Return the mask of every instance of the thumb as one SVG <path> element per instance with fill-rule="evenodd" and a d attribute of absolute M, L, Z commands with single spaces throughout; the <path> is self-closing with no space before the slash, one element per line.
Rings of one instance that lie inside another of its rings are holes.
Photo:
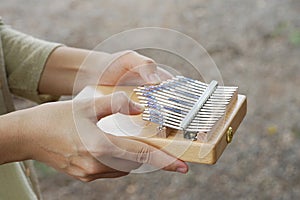
<path fill-rule="evenodd" d="M 109 95 L 103 96 L 95 99 L 95 108 L 98 119 L 100 119 L 109 115 L 116 113 L 120 113 L 130 115 L 135 115 L 139 114 L 144 111 L 144 106 L 131 100 L 126 94 L 125 92 L 119 91 Z"/>
<path fill-rule="evenodd" d="M 144 163 L 149 164 L 160 169 L 168 171 L 174 171 L 182 173 L 186 173 L 188 171 L 188 167 L 186 163 L 156 148 L 145 143 L 130 139 L 117 137 L 113 136 L 108 136 L 110 140 L 116 147 L 112 150 L 112 156 L 116 158 L 127 160 L 138 163 Z"/>

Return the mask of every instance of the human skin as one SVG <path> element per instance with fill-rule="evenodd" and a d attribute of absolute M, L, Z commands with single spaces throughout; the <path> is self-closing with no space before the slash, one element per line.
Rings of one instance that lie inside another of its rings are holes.
<path fill-rule="evenodd" d="M 107 96 L 77 100 L 75 108 L 74 100 L 43 104 L 35 107 L 10 113 L 0 117 L 0 164 L 31 159 L 43 162 L 56 169 L 82 181 L 91 181 L 101 178 L 112 178 L 127 175 L 130 171 L 139 167 L 143 162 L 164 170 L 184 173 L 188 172 L 188 166 L 184 162 L 169 155 L 145 143 L 106 134 L 96 126 L 97 121 L 104 117 L 118 112 L 129 115 L 140 114 L 144 108 L 137 103 L 132 101 L 121 91 Z M 50 55 L 41 78 L 39 88 L 40 93 L 44 93 L 56 95 L 68 95 L 78 92 L 86 85 L 94 84 L 103 85 L 113 85 L 120 84 L 125 85 L 134 83 L 155 83 L 171 77 L 169 73 L 157 67 L 154 61 L 135 52 L 129 51 L 110 54 L 66 47 L 59 47 Z M 85 132 L 79 134 L 74 119 L 74 111 L 76 115 L 76 120 L 82 122 Z M 82 69 L 80 67 L 87 56 L 89 56 L 88 67 Z M 79 74 L 80 82 L 75 88 L 74 83 Z M 106 163 L 113 163 L 120 167 L 116 169 Z M 101 77 L 94 77 L 100 73 Z"/>

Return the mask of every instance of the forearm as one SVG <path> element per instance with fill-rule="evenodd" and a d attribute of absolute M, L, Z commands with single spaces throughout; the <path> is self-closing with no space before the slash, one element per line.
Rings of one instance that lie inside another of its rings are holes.
<path fill-rule="evenodd" d="M 20 161 L 25 160 L 30 158 L 29 154 L 27 150 L 27 146 L 31 143 L 27 141 L 27 137 L 24 133 L 24 128 L 22 125 L 23 122 L 22 117 L 24 111 L 17 111 L 12 113 L 0 116 L 0 164 L 2 164 L 16 161 Z"/>
<path fill-rule="evenodd" d="M 63 46 L 55 49 L 49 57 L 47 61 L 42 75 L 40 80 L 39 87 L 39 92 L 43 94 L 62 95 L 71 95 L 73 92 L 74 82 L 78 74 L 81 77 L 85 77 L 84 84 L 82 87 L 89 84 L 90 81 L 92 85 L 92 82 L 88 77 L 95 74 L 88 70 L 95 70 L 96 67 L 101 70 L 105 66 L 101 66 L 101 63 L 104 63 L 109 54 L 104 53 L 100 52 L 94 52 L 87 50 L 68 47 Z M 91 65 L 91 67 L 81 67 L 87 57 L 89 57 L 89 61 L 88 65 Z M 82 89 L 81 87 L 76 89 Z M 92 66 L 93 64 L 97 66 Z"/>

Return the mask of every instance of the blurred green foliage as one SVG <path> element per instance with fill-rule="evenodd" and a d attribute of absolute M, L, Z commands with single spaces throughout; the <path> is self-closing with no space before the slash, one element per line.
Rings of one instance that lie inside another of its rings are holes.
<path fill-rule="evenodd" d="M 300 45 L 300 30 L 296 30 L 292 32 L 289 37 L 289 41 L 294 45 Z"/>
<path fill-rule="evenodd" d="M 292 131 L 296 136 L 297 137 L 300 139 L 300 125 L 296 124 L 298 125 L 294 125 L 292 128 Z"/>
<path fill-rule="evenodd" d="M 289 42 L 293 45 L 297 46 L 300 45 L 300 29 L 294 26 L 294 25 L 287 22 L 281 22 L 277 24 L 277 25 L 274 29 L 271 34 L 271 37 L 283 37 L 287 38 Z"/>

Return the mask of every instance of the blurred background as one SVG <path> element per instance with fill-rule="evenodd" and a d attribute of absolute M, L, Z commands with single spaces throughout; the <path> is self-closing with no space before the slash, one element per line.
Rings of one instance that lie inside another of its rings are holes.
<path fill-rule="evenodd" d="M 228 147 L 216 165 L 212 166 L 189 164 L 190 172 L 186 175 L 158 171 L 146 174 L 132 174 L 126 177 L 110 180 L 100 180 L 89 183 L 82 183 L 55 171 L 40 163 L 36 163 L 42 191 L 45 199 L 162 199 L 300 199 L 300 95 L 299 91 L 300 81 L 300 0 L 235 0 L 219 1 L 191 0 L 187 1 L 171 0 L 140 1 L 136 0 L 103 1 L 95 0 L 84 1 L 74 0 L 46 0 L 42 1 L 34 0 L 0 0 L 0 14 L 6 23 L 23 32 L 48 40 L 63 43 L 69 46 L 92 49 L 100 42 L 117 33 L 133 28 L 151 26 L 174 29 L 188 35 L 203 45 L 216 63 L 222 75 L 225 85 L 238 85 L 241 93 L 248 96 L 248 113 L 234 137 L 233 141 Z M 34 104 L 16 98 L 18 108 L 23 108 Z M 174 58 L 173 63 L 174 67 L 185 66 Z M 163 63 L 163 56 L 149 55 Z M 192 72 L 188 71 L 186 75 L 192 76 Z"/>

